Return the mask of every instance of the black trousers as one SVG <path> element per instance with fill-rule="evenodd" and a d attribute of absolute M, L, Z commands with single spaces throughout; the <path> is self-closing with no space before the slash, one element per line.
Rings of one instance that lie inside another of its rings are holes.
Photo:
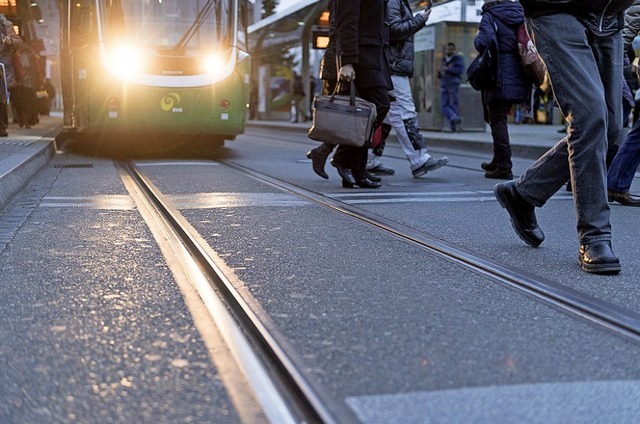
<path fill-rule="evenodd" d="M 512 106 L 512 102 L 504 100 L 497 100 L 491 102 L 486 105 L 489 124 L 490 125 L 493 142 L 493 149 L 494 153 L 493 160 L 499 168 L 506 169 L 511 169 L 512 167 L 510 142 L 507 123 L 507 118 Z"/>
<path fill-rule="evenodd" d="M 351 169 L 356 180 L 361 180 L 366 178 L 366 165 L 367 163 L 369 143 L 362 147 L 351 147 L 339 146 L 333 157 L 333 162 L 342 167 Z M 376 119 L 376 126 L 381 125 L 390 108 L 390 98 L 387 87 L 380 86 L 378 87 L 359 87 L 358 80 L 356 77 L 355 84 L 358 96 L 376 105 L 377 114 Z M 341 84 L 345 87 L 349 84 Z M 341 86 L 341 92 L 343 91 Z"/>

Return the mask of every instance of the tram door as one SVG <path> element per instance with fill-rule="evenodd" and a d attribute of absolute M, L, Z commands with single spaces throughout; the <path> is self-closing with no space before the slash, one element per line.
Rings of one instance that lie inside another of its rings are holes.
<path fill-rule="evenodd" d="M 90 114 L 91 88 L 90 79 L 92 66 L 92 58 L 97 58 L 97 27 L 95 1 L 91 0 L 75 0 L 65 2 L 66 10 L 61 15 L 61 23 L 63 40 L 61 48 L 63 80 L 64 112 L 65 125 L 70 125 L 74 127 L 84 127 L 89 125 Z"/>

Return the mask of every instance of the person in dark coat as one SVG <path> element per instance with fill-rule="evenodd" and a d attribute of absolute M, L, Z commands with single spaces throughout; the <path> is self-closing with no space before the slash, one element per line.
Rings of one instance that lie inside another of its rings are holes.
<path fill-rule="evenodd" d="M 515 1 L 491 0 L 484 3 L 482 10 L 482 17 L 479 27 L 479 31 L 474 40 L 474 46 L 481 54 L 489 46 L 492 39 L 496 36 L 498 43 L 498 63 L 496 68 L 497 74 L 493 86 L 482 93 L 493 140 L 493 159 L 488 163 L 481 163 L 486 178 L 507 179 L 513 179 L 512 169 L 511 150 L 507 123 L 507 119 L 513 104 L 522 103 L 529 103 L 532 89 L 531 79 L 526 75 L 522 65 L 518 48 L 517 35 L 518 28 L 524 21 L 524 13 L 521 5 Z"/>
<path fill-rule="evenodd" d="M 320 78 L 322 81 L 322 95 L 329 95 L 333 93 L 337 83 L 338 72 L 336 62 L 336 49 L 335 6 L 336 0 L 330 0 L 328 4 L 328 9 L 330 13 L 329 24 L 329 40 L 320 64 Z M 312 168 L 316 174 L 325 179 L 330 178 L 325 170 L 325 164 L 328 157 L 337 145 L 324 142 L 317 147 L 308 151 L 306 155 L 312 162 Z"/>
<path fill-rule="evenodd" d="M 380 127 L 390 107 L 390 98 L 389 91 L 393 89 L 391 80 L 387 54 L 388 36 L 388 29 L 385 23 L 386 13 L 386 0 L 335 0 L 336 24 L 336 46 L 338 54 L 338 73 L 342 88 L 349 87 L 348 81 L 354 80 L 357 92 L 360 97 L 375 104 L 377 111 L 375 127 Z M 331 162 L 338 171 L 343 180 L 342 185 L 346 188 L 356 185 L 362 188 L 378 188 L 382 184 L 368 179 L 366 168 L 369 143 L 362 147 L 351 147 L 339 146 Z M 352 179 L 348 173 L 348 169 L 352 170 Z"/>

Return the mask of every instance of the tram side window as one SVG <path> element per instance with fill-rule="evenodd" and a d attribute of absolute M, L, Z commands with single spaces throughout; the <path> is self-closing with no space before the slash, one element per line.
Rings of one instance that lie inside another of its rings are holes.
<path fill-rule="evenodd" d="M 78 0 L 75 1 L 71 10 L 71 17 L 70 22 L 71 26 L 72 42 L 73 46 L 81 46 L 93 42 L 96 38 L 96 24 L 95 1 L 87 0 Z"/>
<path fill-rule="evenodd" d="M 241 0 L 240 5 L 238 23 L 238 39 L 239 47 L 244 50 L 248 50 L 247 41 L 247 14 L 248 14 L 246 1 Z"/>

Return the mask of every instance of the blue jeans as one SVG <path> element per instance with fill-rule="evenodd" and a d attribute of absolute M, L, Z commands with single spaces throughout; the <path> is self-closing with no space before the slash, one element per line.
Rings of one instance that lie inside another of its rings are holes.
<path fill-rule="evenodd" d="M 451 126 L 459 117 L 459 85 L 450 85 L 441 88 L 441 107 L 442 113 L 449 122 Z"/>
<path fill-rule="evenodd" d="M 622 144 L 608 170 L 607 179 L 607 185 L 609 190 L 624 193 L 629 192 L 636 171 L 640 163 L 640 119 L 634 125 Z"/>
<path fill-rule="evenodd" d="M 517 190 L 527 201 L 539 208 L 569 180 L 571 181 L 577 218 L 577 229 L 580 245 L 611 239 L 610 209 L 607 199 L 607 185 L 606 154 L 609 141 L 615 142 L 622 131 L 622 87 L 623 45 L 620 31 L 611 36 L 599 37 L 593 34 L 572 15 L 559 13 L 531 18 L 528 21 L 536 46 L 548 69 L 553 89 L 561 111 L 570 123 L 567 136 L 561 140 L 525 172 L 516 183 Z"/>

